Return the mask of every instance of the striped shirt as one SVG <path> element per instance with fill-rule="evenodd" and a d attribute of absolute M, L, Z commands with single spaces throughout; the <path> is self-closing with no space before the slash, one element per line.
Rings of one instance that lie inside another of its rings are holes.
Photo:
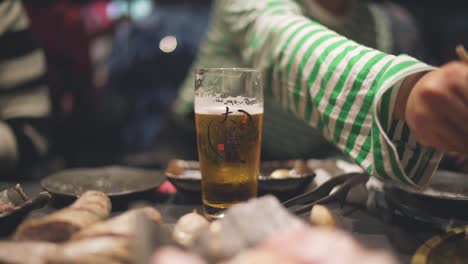
<path fill-rule="evenodd" d="M 334 144 L 370 174 L 377 176 L 383 180 L 414 186 L 425 184 L 429 179 L 438 165 L 442 154 L 433 149 L 418 145 L 406 122 L 393 118 L 393 106 L 399 87 L 406 77 L 419 72 L 432 70 L 434 68 L 406 55 L 393 56 L 361 45 L 342 36 L 305 16 L 304 11 L 304 1 L 282 0 L 217 0 L 214 5 L 212 22 L 196 63 L 196 67 L 257 67 L 263 69 L 265 76 L 265 93 L 275 98 L 281 107 L 319 130 L 323 136 Z M 193 100 L 193 90 L 183 89 L 178 100 L 180 109 L 191 107 Z"/>
<path fill-rule="evenodd" d="M 5 177 L 5 172 L 10 172 L 18 167 L 29 167 L 33 161 L 46 153 L 48 145 L 44 135 L 45 130 L 44 119 L 49 115 L 50 107 L 48 89 L 46 82 L 46 68 L 44 55 L 42 51 L 29 30 L 29 20 L 20 0 L 0 0 L 0 171 Z"/>

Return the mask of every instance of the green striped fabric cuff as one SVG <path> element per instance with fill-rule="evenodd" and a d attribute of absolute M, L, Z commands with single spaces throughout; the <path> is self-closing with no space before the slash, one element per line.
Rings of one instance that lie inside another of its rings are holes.
<path fill-rule="evenodd" d="M 395 99 L 403 79 L 415 73 L 433 70 L 434 68 L 405 55 L 397 57 L 390 67 L 385 73 L 381 86 L 374 99 L 372 123 L 372 145 L 374 161 L 368 171 L 384 180 L 395 182 L 416 187 L 426 184 L 435 171 L 443 153 L 437 151 L 433 148 L 425 147 L 417 143 L 407 124 L 403 121 L 393 118 L 393 108 Z"/>

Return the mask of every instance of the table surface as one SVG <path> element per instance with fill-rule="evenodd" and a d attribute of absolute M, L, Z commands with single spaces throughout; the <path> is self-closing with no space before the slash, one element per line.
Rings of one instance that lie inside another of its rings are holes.
<path fill-rule="evenodd" d="M 336 207 L 332 208 L 335 213 L 341 217 L 342 222 L 344 229 L 351 233 L 355 238 L 365 245 L 371 248 L 387 250 L 391 252 L 400 259 L 401 263 L 410 263 L 413 254 L 420 245 L 429 238 L 438 232 L 421 226 L 413 221 L 405 218 L 382 214 L 370 211 L 362 207 L 354 207 L 346 206 L 342 208 Z M 179 217 L 196 209 L 201 210 L 201 204 L 198 198 L 189 198 L 180 193 L 159 197 L 150 203 L 158 209 L 162 215 L 165 223 L 175 223 Z M 36 182 L 26 182 L 21 184 L 26 193 L 31 196 L 41 191 L 40 185 Z M 50 204 L 39 210 L 35 210 L 32 214 L 46 214 L 58 209 Z M 10 239 L 7 237 L 0 238 L 4 240 Z"/>

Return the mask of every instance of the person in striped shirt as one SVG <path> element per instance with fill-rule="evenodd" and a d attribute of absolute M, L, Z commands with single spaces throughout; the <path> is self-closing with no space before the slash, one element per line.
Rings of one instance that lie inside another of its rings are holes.
<path fill-rule="evenodd" d="M 48 118 L 50 110 L 48 87 L 46 83 L 46 70 L 44 54 L 29 29 L 29 20 L 20 0 L 0 0 L 0 174 L 0 179 L 13 178 L 28 171 L 39 158 L 45 155 L 48 149 L 48 143 L 46 139 Z"/>
<path fill-rule="evenodd" d="M 326 139 L 330 141 L 369 173 L 383 180 L 416 187 L 427 183 L 440 161 L 443 151 L 456 151 L 467 154 L 468 145 L 466 137 L 468 133 L 467 122 L 459 122 L 468 116 L 468 66 L 455 62 L 435 68 L 406 55 L 391 55 L 359 44 L 338 34 L 306 16 L 304 12 L 308 0 L 219 0 L 214 2 L 212 21 L 194 67 L 257 67 L 263 70 L 265 75 L 265 93 L 275 98 L 282 108 L 298 117 L 311 126 L 317 128 Z M 185 86 L 176 103 L 176 112 L 192 107 L 193 91 Z"/>

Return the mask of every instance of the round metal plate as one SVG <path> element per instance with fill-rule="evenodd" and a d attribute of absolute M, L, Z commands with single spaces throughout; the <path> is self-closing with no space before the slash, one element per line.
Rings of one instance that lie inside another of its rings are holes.
<path fill-rule="evenodd" d="M 421 190 L 403 187 L 399 187 L 407 192 L 411 193 L 417 196 L 434 198 L 448 200 L 460 201 L 464 201 L 468 202 L 468 175 L 466 174 L 459 173 L 447 171 L 437 171 L 431 179 L 430 183 L 425 189 Z"/>
<path fill-rule="evenodd" d="M 160 186 L 165 179 L 164 173 L 160 171 L 115 166 L 110 167 L 87 169 L 81 168 L 65 170 L 49 176 L 45 178 L 41 181 L 42 188 L 53 194 L 62 196 L 75 197 L 88 190 L 96 190 L 106 193 L 109 197 L 113 198 L 145 192 L 153 190 Z"/>
<path fill-rule="evenodd" d="M 458 173 L 443 171 L 437 171 L 426 189 L 421 190 L 401 186 L 389 185 L 385 187 L 386 194 L 390 196 L 394 200 L 397 205 L 401 205 L 415 214 L 420 211 L 425 215 L 450 219 L 454 218 L 457 219 L 468 220 L 468 211 L 465 209 L 468 208 L 468 175 Z"/>
<path fill-rule="evenodd" d="M 259 191 L 266 193 L 271 193 L 294 192 L 306 188 L 312 181 L 316 174 L 312 174 L 295 178 L 275 179 L 263 176 L 259 177 Z M 166 175 L 168 180 L 181 191 L 192 192 L 201 192 L 201 178 L 182 178 Z"/>
<path fill-rule="evenodd" d="M 315 172 L 307 170 L 299 175 L 282 178 L 273 178 L 263 175 L 270 175 L 275 169 L 293 169 L 298 162 L 305 165 L 304 161 L 294 160 L 289 160 L 287 161 L 276 161 L 262 162 L 261 165 L 258 187 L 260 193 L 295 193 L 304 191 L 309 185 L 315 177 Z M 194 193 L 195 192 L 201 192 L 201 174 L 199 168 L 198 162 L 194 161 L 178 161 L 176 160 L 169 164 L 166 174 L 168 180 L 181 191 Z"/>

